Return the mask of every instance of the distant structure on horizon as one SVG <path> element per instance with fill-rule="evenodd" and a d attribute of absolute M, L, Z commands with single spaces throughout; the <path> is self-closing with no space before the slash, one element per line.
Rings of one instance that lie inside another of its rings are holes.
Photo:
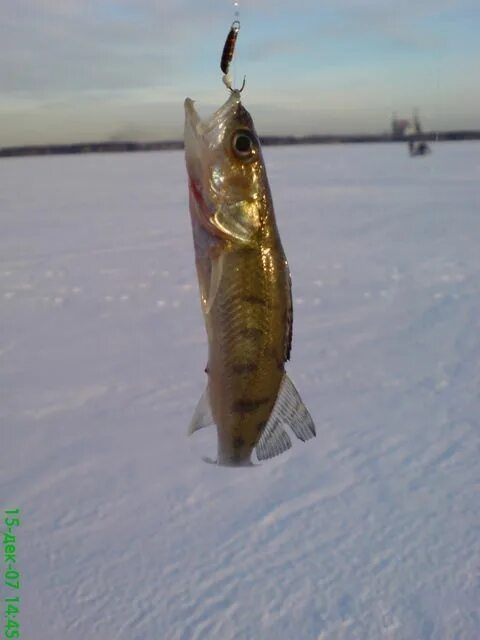
<path fill-rule="evenodd" d="M 302 136 L 288 135 L 260 136 L 261 145 L 270 146 L 312 144 L 369 143 L 376 143 L 407 142 L 411 155 L 423 155 L 430 152 L 427 141 L 439 141 L 480 140 L 480 130 L 455 130 L 430 132 L 424 131 L 420 123 L 418 112 L 415 108 L 410 119 L 397 117 L 396 113 L 392 113 L 391 130 L 376 134 L 318 134 Z M 4 147 L 0 144 L 0 158 L 4 158 L 20 156 L 32 156 L 97 153 L 140 152 L 178 150 L 183 149 L 183 140 L 141 142 L 114 140 L 109 140 L 101 142 L 95 141 L 81 143 L 61 144 L 47 144 Z"/>
<path fill-rule="evenodd" d="M 396 113 L 392 113 L 391 132 L 392 140 L 404 140 L 408 142 L 409 152 L 411 156 L 418 156 L 425 155 L 431 152 L 430 148 L 427 143 L 425 138 L 427 137 L 424 133 L 421 126 L 418 109 L 414 108 L 411 119 L 397 117 Z"/>
<path fill-rule="evenodd" d="M 431 149 L 424 138 L 417 109 L 414 109 L 413 113 L 412 124 L 413 132 L 410 134 L 408 142 L 409 152 L 410 156 L 423 156 L 431 153 Z"/>
<path fill-rule="evenodd" d="M 392 116 L 391 127 L 392 135 L 392 139 L 397 140 L 401 140 L 406 138 L 406 134 L 412 123 L 409 119 L 403 118 L 398 118 L 395 112 Z"/>
<path fill-rule="evenodd" d="M 421 126 L 418 109 L 413 109 L 412 118 L 398 118 L 396 113 L 392 113 L 391 130 L 392 139 L 397 140 L 407 139 L 413 136 L 420 136 L 424 133 Z"/>

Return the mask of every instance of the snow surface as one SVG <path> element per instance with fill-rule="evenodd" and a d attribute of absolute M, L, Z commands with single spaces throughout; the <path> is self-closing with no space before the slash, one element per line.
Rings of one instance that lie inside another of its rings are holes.
<path fill-rule="evenodd" d="M 293 353 L 288 369 L 317 423 L 317 438 L 253 469 L 220 468 L 202 462 L 201 455 L 216 456 L 214 431 L 210 428 L 188 440 L 186 430 L 205 381 L 206 346 L 194 268 L 183 156 L 180 152 L 11 159 L 0 161 L 0 334 L 1 506 L 22 508 L 22 525 L 18 532 L 19 565 L 22 572 L 22 637 L 40 640 L 331 640 L 480 639 L 480 502 L 479 498 L 480 338 L 480 144 L 474 143 L 435 144 L 431 157 L 410 159 L 404 145 L 315 146 L 266 149 L 265 153 L 281 234 L 292 271 L 295 309 Z"/>

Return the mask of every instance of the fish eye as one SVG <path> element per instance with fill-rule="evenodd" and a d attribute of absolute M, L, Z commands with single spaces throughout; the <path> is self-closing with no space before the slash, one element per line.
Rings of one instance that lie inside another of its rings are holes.
<path fill-rule="evenodd" d="M 256 141 L 252 134 L 247 130 L 240 130 L 235 133 L 232 138 L 232 146 L 233 150 L 237 156 L 243 159 L 252 159 L 254 155 Z"/>

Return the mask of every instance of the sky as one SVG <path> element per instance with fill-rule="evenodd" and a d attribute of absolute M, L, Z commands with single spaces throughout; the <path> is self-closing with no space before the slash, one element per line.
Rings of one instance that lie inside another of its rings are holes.
<path fill-rule="evenodd" d="M 480 1 L 472 0 L 239 0 L 241 27 L 232 68 L 237 86 L 246 75 L 243 102 L 252 114 L 259 134 L 381 133 L 389 128 L 392 113 L 407 117 L 418 107 L 425 130 L 480 128 Z M 202 114 L 217 108 L 227 97 L 219 64 L 224 41 L 234 15 L 234 0 L 0 0 L 0 146 L 114 140 L 158 140 L 182 138 L 185 96 L 195 99 Z"/>

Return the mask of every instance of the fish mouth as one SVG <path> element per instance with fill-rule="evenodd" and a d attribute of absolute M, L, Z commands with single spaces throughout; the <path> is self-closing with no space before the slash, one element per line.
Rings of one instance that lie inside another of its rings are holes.
<path fill-rule="evenodd" d="M 186 162 L 190 177 L 197 177 L 200 165 L 213 165 L 213 161 L 224 157 L 225 137 L 231 134 L 232 127 L 248 129 L 255 134 L 255 130 L 251 116 L 241 103 L 241 95 L 239 90 L 233 90 L 227 100 L 208 118 L 204 120 L 200 117 L 195 108 L 192 98 L 186 98 L 184 103 L 185 115 L 185 122 L 184 137 Z"/>
<path fill-rule="evenodd" d="M 223 141 L 227 127 L 235 113 L 240 103 L 240 95 L 239 91 L 233 91 L 226 102 L 207 119 L 203 121 L 196 110 L 192 99 L 186 98 L 184 105 L 185 111 L 185 130 L 184 134 L 186 167 L 189 179 L 190 195 L 196 203 L 195 211 L 199 214 L 198 221 L 212 233 L 218 234 L 218 230 L 212 223 L 212 219 L 215 212 L 214 193 L 211 176 L 212 168 L 218 161 L 218 157 L 223 154 Z"/>
<path fill-rule="evenodd" d="M 204 127 L 204 123 L 203 123 L 194 106 L 194 101 L 190 98 L 187 97 L 184 102 L 185 116 L 185 142 L 186 144 L 192 134 L 196 138 L 202 135 L 202 131 Z M 187 133 L 189 135 L 187 138 Z"/>
<path fill-rule="evenodd" d="M 221 106 L 206 120 L 202 120 L 195 109 L 194 102 L 191 98 L 186 98 L 184 103 L 185 113 L 185 138 L 186 146 L 192 136 L 195 140 L 203 139 L 205 143 L 211 144 L 219 139 L 219 135 L 224 131 L 227 122 L 234 112 L 240 103 L 240 91 L 232 91 L 227 101 Z"/>

